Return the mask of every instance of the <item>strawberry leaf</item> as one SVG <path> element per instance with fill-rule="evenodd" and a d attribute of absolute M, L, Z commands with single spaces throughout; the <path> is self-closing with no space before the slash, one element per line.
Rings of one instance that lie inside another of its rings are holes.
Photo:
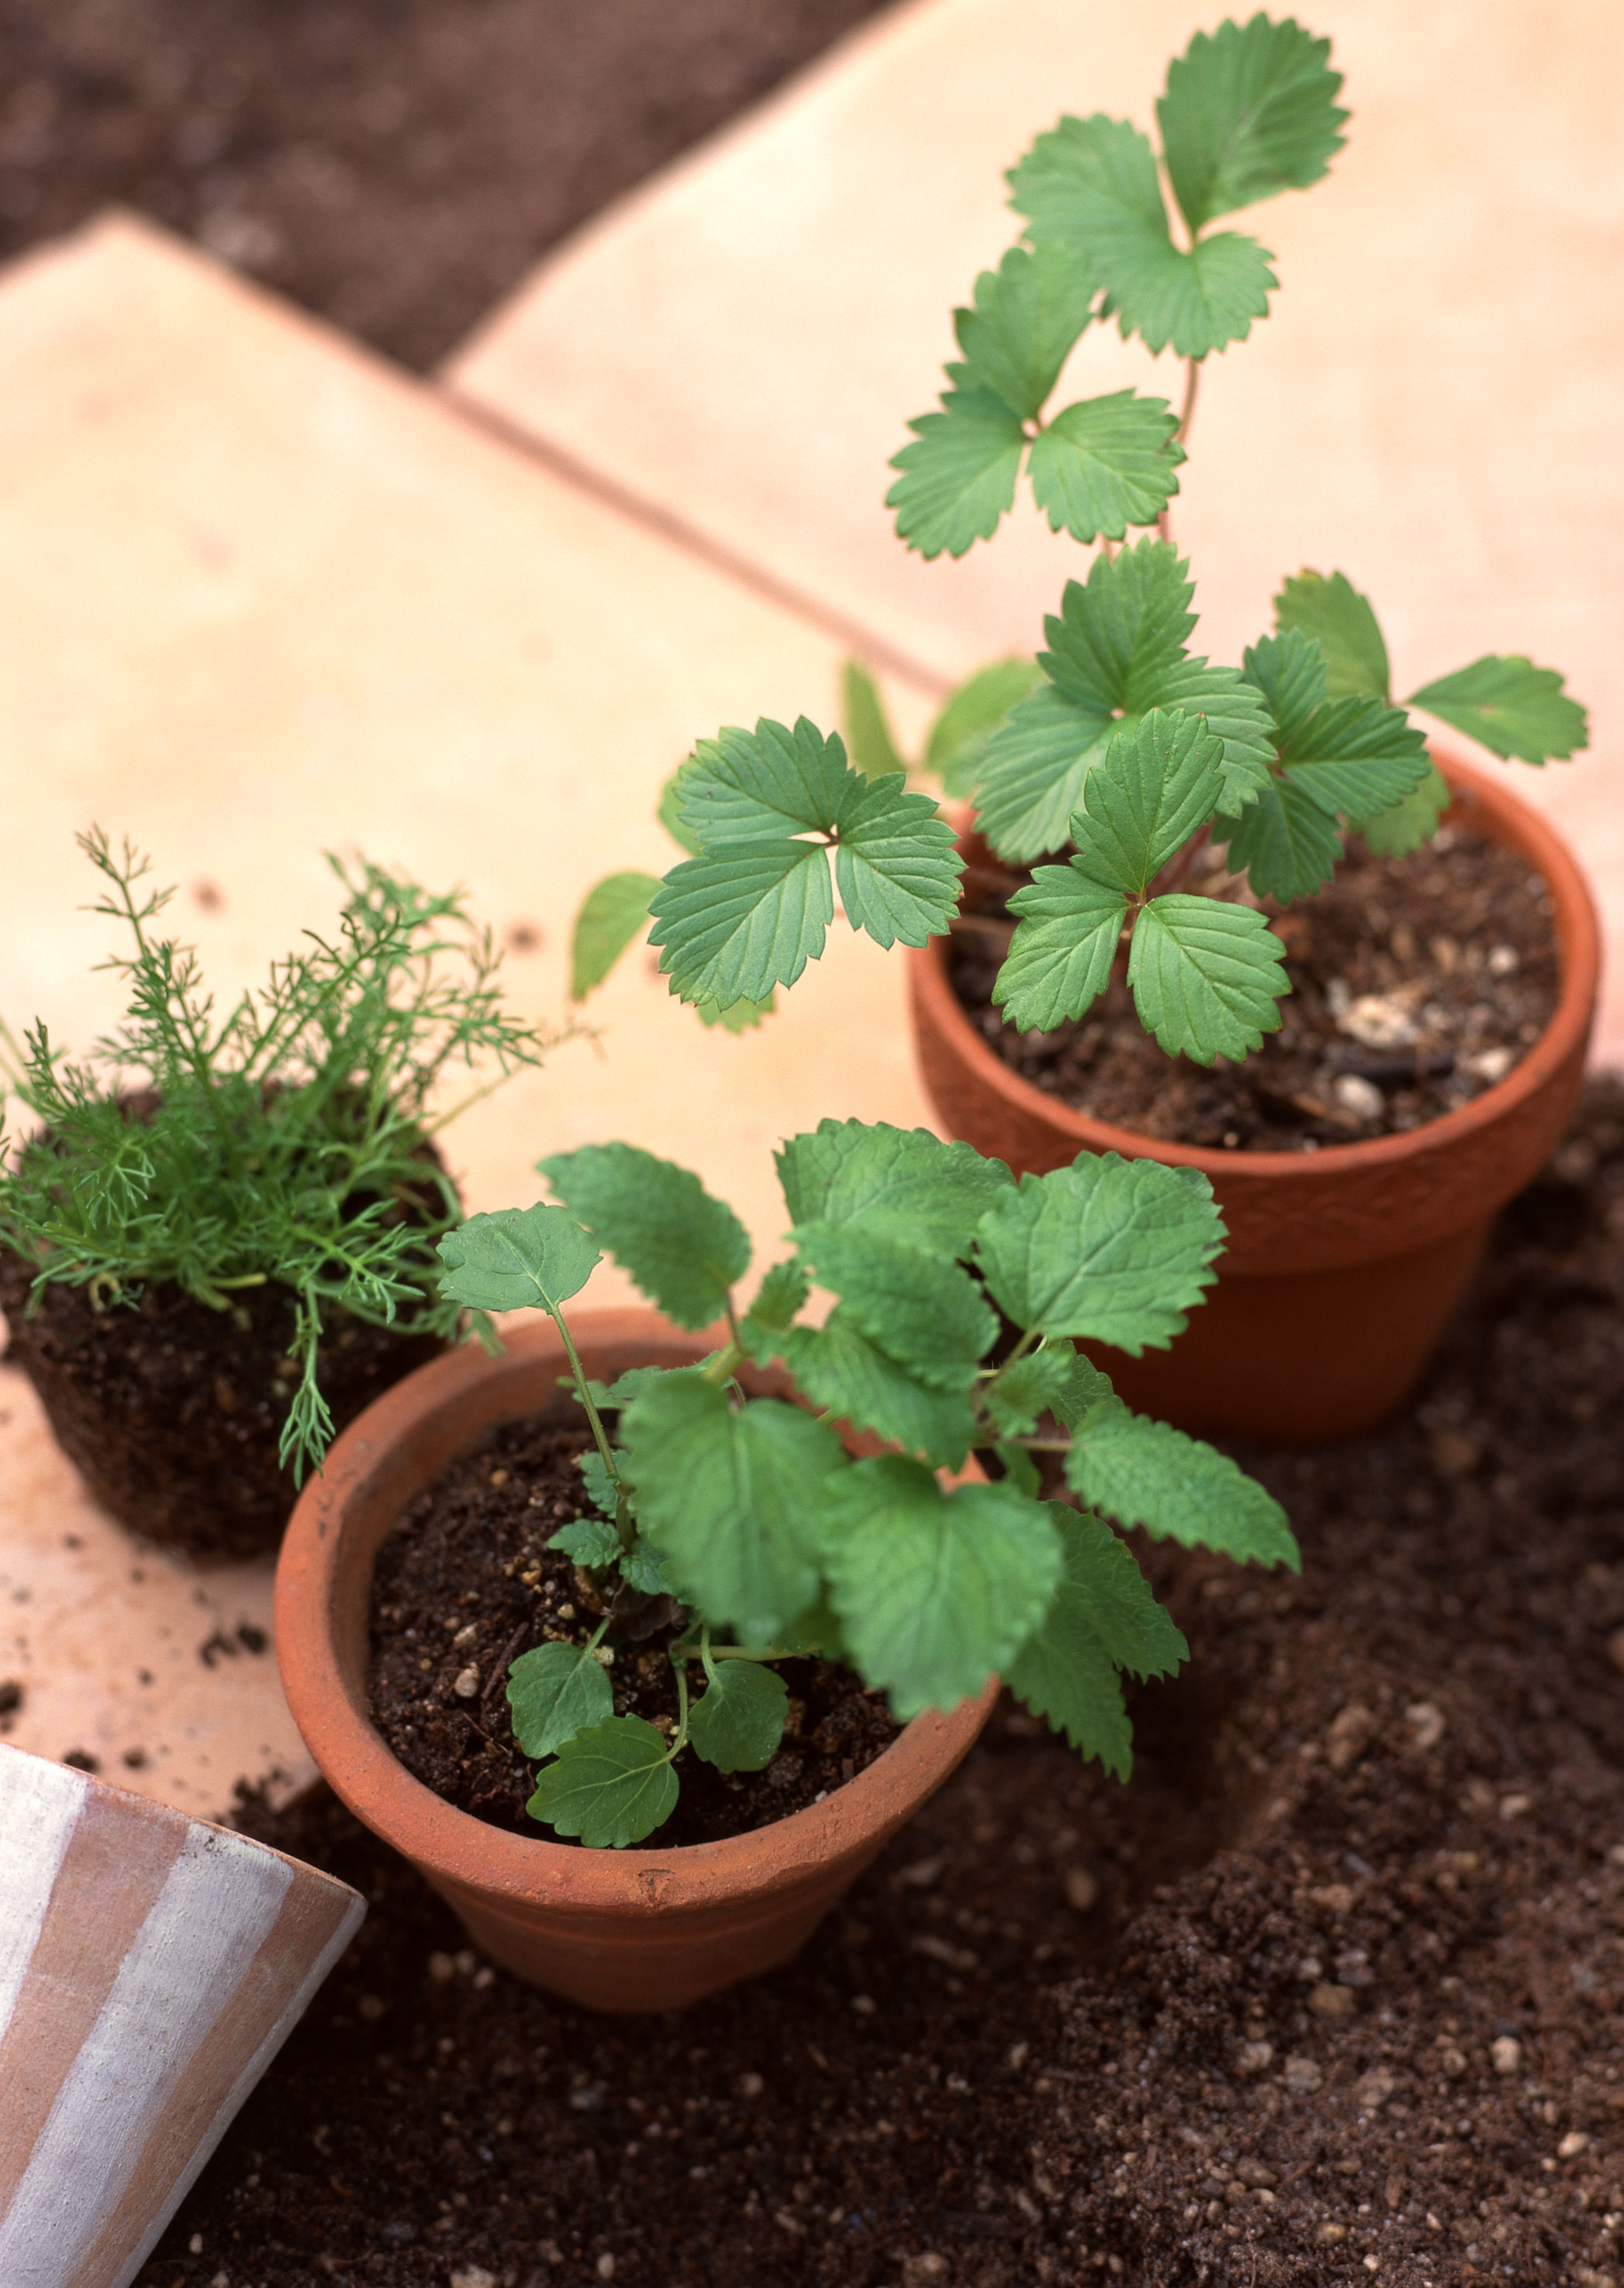
<path fill-rule="evenodd" d="M 1129 526 L 1153 525 L 1179 488 L 1175 471 L 1186 457 L 1174 438 L 1178 423 L 1164 400 L 1140 396 L 1130 388 L 1070 405 L 1056 415 L 1033 442 L 1028 470 L 1034 499 L 1055 531 L 1065 529 L 1084 544 L 1104 536 L 1121 540 Z"/>
<path fill-rule="evenodd" d="M 577 913 L 572 934 L 570 998 L 577 1003 L 605 981 L 626 948 L 641 934 L 648 918 L 649 902 L 658 886 L 658 878 L 638 871 L 623 871 L 601 879 L 588 894 Z"/>
<path fill-rule="evenodd" d="M 1205 897 L 1175 893 L 1152 901 L 1137 916 L 1130 951 L 1127 980 L 1142 1022 L 1166 1051 L 1208 1066 L 1219 1053 L 1238 1059 L 1260 1045 L 1264 1033 L 1277 1029 L 1281 1021 L 1279 1000 L 1288 989 L 1282 945 L 1260 911 Z"/>
<path fill-rule="evenodd" d="M 910 548 L 930 560 L 946 552 L 956 559 L 964 555 L 978 539 L 989 538 L 1013 503 L 1016 483 L 1026 442 L 1021 422 L 999 398 L 988 391 L 950 390 L 941 398 L 941 409 L 909 422 L 915 439 L 892 457 L 890 465 L 901 473 L 885 496 L 885 504 L 895 511 L 898 534 Z"/>
<path fill-rule="evenodd" d="M 1212 34 L 1196 33 L 1183 57 L 1171 62 L 1157 111 L 1169 179 L 1192 234 L 1199 234 L 1209 220 L 1290 188 L 1303 188 L 1322 179 L 1344 140 L 1340 130 L 1349 115 L 1335 104 L 1343 77 L 1328 68 L 1329 39 L 1315 37 L 1293 20 L 1271 21 L 1260 12 L 1244 26 L 1228 20 Z"/>
<path fill-rule="evenodd" d="M 1517 758 L 1533 764 L 1567 759 L 1589 743 L 1587 711 L 1567 695 L 1560 673 L 1537 667 L 1521 655 L 1486 655 L 1465 669 L 1431 682 L 1413 694 L 1406 704 L 1422 707 L 1504 759 Z"/>

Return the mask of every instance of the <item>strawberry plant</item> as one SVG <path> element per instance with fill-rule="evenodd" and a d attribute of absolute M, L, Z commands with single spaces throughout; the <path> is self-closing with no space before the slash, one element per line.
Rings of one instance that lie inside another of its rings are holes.
<path fill-rule="evenodd" d="M 743 1225 L 693 1173 L 620 1142 L 542 1161 L 558 1203 L 474 1217 L 440 1241 L 447 1301 L 482 1314 L 539 1306 L 557 1322 L 593 1440 L 582 1462 L 586 1513 L 553 1538 L 610 1598 L 618 1581 L 677 1600 L 680 1616 L 668 1643 L 681 1711 L 669 1735 L 635 1713 L 614 1713 L 607 1617 L 585 1641 L 544 1643 L 513 1661 L 507 1687 L 516 1738 L 540 1767 L 531 1815 L 591 1846 L 625 1846 L 654 1832 L 672 1813 L 685 1752 L 729 1771 L 763 1768 L 783 1732 L 787 1689 L 773 1664 L 814 1651 L 852 1668 L 900 1720 L 959 1704 L 994 1675 L 1080 1750 L 1125 1777 L 1131 1745 L 1120 1677 L 1169 1674 L 1188 1650 L 1117 1528 L 1133 1528 L 1266 1565 L 1298 1564 L 1286 1517 L 1266 1491 L 1212 1448 L 1129 1410 L 1079 1345 L 1166 1346 L 1211 1281 L 1224 1230 L 1203 1176 L 1107 1156 L 1017 1183 L 1003 1164 L 922 1132 L 827 1120 L 777 1154 L 792 1250 L 739 1301 L 752 1252 Z M 564 1310 L 602 1253 L 613 1255 L 652 1302 L 681 1327 L 726 1329 L 701 1366 L 632 1370 L 607 1388 L 584 1377 Z M 740 1377 L 777 1364 L 802 1402 L 747 1394 Z M 836 1425 L 874 1434 L 889 1450 L 855 1458 Z M 976 1454 L 986 1474 L 945 1484 Z M 833 1304 L 808 1316 L 814 1290 Z"/>
<path fill-rule="evenodd" d="M 1237 211 L 1324 177 L 1344 139 L 1328 40 L 1263 14 L 1197 36 L 1170 67 L 1156 107 L 1161 148 L 1129 120 L 1068 115 L 1034 141 L 1006 178 L 1024 234 L 954 314 L 957 347 L 938 408 L 915 419 L 888 497 L 900 539 L 923 557 L 959 556 L 994 534 L 1023 476 L 1050 526 L 1097 551 L 1084 577 L 1068 581 L 1034 662 L 1000 662 L 952 695 L 922 759 L 949 795 L 970 797 L 981 831 L 1000 860 L 1035 871 L 1008 902 L 1017 924 L 994 996 L 1010 1025 L 1046 1031 L 1081 1016 L 1118 973 L 1142 1023 L 1164 1050 L 1204 1064 L 1242 1057 L 1278 1027 L 1288 981 L 1269 912 L 1325 887 L 1354 830 L 1376 852 L 1403 856 L 1431 838 L 1449 797 L 1409 710 L 1422 709 L 1502 757 L 1540 765 L 1584 746 L 1588 720 L 1557 674 L 1520 656 L 1485 655 L 1393 701 L 1387 649 L 1372 605 L 1342 573 L 1299 572 L 1275 596 L 1272 626 L 1232 665 L 1192 652 L 1194 586 L 1168 533 L 1203 367 L 1269 314 L 1274 257 L 1250 234 L 1212 226 Z M 791 731 L 767 720 L 702 743 L 668 790 L 661 813 L 690 853 L 661 878 L 620 874 L 591 894 L 577 929 L 574 992 L 589 991 L 646 924 L 674 992 L 714 1021 L 752 1022 L 822 949 L 837 890 L 848 921 L 889 947 L 946 931 L 956 900 L 956 863 L 939 821 L 911 790 L 872 680 L 854 668 L 846 679 L 851 751 L 804 719 Z M 1181 405 L 1129 389 L 1052 403 L 1090 329 L 1112 322 L 1151 352 L 1183 361 Z"/>

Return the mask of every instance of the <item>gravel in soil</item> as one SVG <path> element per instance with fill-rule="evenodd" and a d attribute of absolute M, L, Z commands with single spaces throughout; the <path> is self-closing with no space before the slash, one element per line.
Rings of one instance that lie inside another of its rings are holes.
<path fill-rule="evenodd" d="M 1019 1076 L 1080 1112 L 1144 1135 L 1211 1148 L 1302 1152 L 1409 1130 L 1457 1108 L 1509 1074 L 1548 1026 L 1559 990 L 1549 889 L 1519 855 L 1461 827 L 1446 825 L 1424 850 L 1405 860 L 1377 857 L 1356 841 L 1330 886 L 1313 899 L 1271 914 L 1291 983 L 1279 1029 L 1240 1066 L 1220 1058 L 1210 1070 L 1164 1053 L 1139 1024 L 1121 974 L 1086 1016 L 1048 1033 L 1015 1031 L 990 999 L 1010 934 L 1005 899 L 1030 873 L 1005 873 L 993 862 L 972 870 L 949 953 L 952 984 L 972 1024 Z"/>
<path fill-rule="evenodd" d="M 373 1903 L 368 1922 L 140 2275 L 141 2288 L 321 2288 L 333 2277 L 388 2288 L 533 2288 L 606 2280 L 648 2288 L 1004 2288 L 1121 2280 L 1135 2288 L 1442 2288 L 1486 2282 L 1613 2288 L 1624 2268 L 1624 1459 L 1617 1428 L 1624 1373 L 1624 1088 L 1598 1084 L 1552 1167 L 1510 1208 L 1418 1402 L 1380 1433 L 1321 1451 L 1246 1453 L 1289 1507 L 1305 1551 L 1303 1579 L 1237 1572 L 1204 1555 L 1145 1554 L 1193 1648 L 1184 1678 L 1136 1695 L 1136 1771 L 1120 1788 L 1006 1706 L 970 1757 L 787 1970 L 677 2017 L 597 2020 L 482 1965 L 445 1907 L 326 1795 L 244 1823 L 359 1884 Z"/>
<path fill-rule="evenodd" d="M 0 0 L 0 258 L 76 226 L 112 201 L 139 209 L 413 367 L 426 369 L 448 353 L 552 243 L 874 12 L 873 0 Z"/>
<path fill-rule="evenodd" d="M 589 1576 L 546 1544 L 561 1525 L 589 1513 L 576 1458 L 590 1447 L 590 1434 L 530 1419 L 502 1424 L 455 1459 L 408 1510 L 381 1546 L 372 1589 L 370 1702 L 373 1720 L 401 1763 L 444 1799 L 491 1824 L 560 1844 L 570 1841 L 526 1816 L 535 1773 L 512 1737 L 506 1700 L 507 1672 L 513 1660 L 548 1641 L 585 1643 L 607 1609 L 615 1715 L 636 1714 L 670 1733 L 679 1719 L 678 1694 L 667 1648 L 682 1628 L 682 1610 L 670 1597 L 645 1595 L 622 1585 L 608 1608 Z M 647 1844 L 660 1851 L 750 1831 L 805 1807 L 853 1776 L 891 1744 L 900 1728 L 852 1672 L 813 1658 L 775 1663 L 790 1695 L 783 1745 L 762 1771 L 723 1775 L 687 1749 L 674 1766 L 681 1788 L 677 1808 Z M 703 1691 L 702 1673 L 690 1665 L 690 1690 Z"/>
<path fill-rule="evenodd" d="M 232 1559 L 274 1551 L 298 1493 L 291 1475 L 278 1462 L 278 1445 L 299 1370 L 289 1354 L 297 1321 L 297 1298 L 277 1283 L 241 1291 L 233 1310 L 218 1311 L 168 1282 L 148 1283 L 136 1305 L 99 1307 L 89 1287 L 50 1282 L 28 1312 L 34 1267 L 14 1251 L 0 1248 L 0 1304 L 10 1335 L 4 1356 L 27 1372 L 47 1413 L 54 1435 L 99 1502 L 135 1532 L 204 1560 Z M 339 1431 L 388 1386 L 446 1347 L 438 1336 L 394 1332 L 334 1309 L 318 1355 L 318 1381 Z"/>

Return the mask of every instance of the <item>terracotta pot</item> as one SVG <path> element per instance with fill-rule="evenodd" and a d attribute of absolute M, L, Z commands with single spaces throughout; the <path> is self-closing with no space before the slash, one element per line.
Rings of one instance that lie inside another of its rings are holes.
<path fill-rule="evenodd" d="M 469 1346 L 414 1373 L 370 1407 L 335 1443 L 321 1475 L 308 1485 L 291 1519 L 277 1571 L 274 1627 L 281 1677 L 297 1724 L 327 1781 L 360 1820 L 408 1858 L 456 1911 L 478 1944 L 516 1974 L 599 2011 L 651 2011 L 679 2006 L 788 1960 L 832 1903 L 969 1752 L 991 1711 L 996 1684 L 951 1714 L 921 1716 L 866 1770 L 819 1802 L 760 1831 L 700 1846 L 595 1850 L 500 1831 L 454 1808 L 411 1776 L 387 1748 L 368 1717 L 368 1603 L 376 1552 L 399 1513 L 464 1444 L 501 1419 L 555 1410 L 559 1420 L 580 1419 L 558 1385 L 567 1362 L 551 1323 L 524 1327 L 495 1360 Z M 571 1329 L 588 1373 L 608 1381 L 634 1364 L 692 1364 L 714 1347 L 644 1309 L 582 1314 Z"/>
<path fill-rule="evenodd" d="M 916 1052 L 927 1091 L 947 1132 L 1025 1173 L 1067 1166 L 1085 1148 L 1199 1169 L 1210 1179 L 1230 1235 L 1216 1284 L 1170 1349 L 1134 1359 L 1102 1347 L 1097 1356 L 1129 1403 L 1196 1433 L 1310 1442 L 1355 1434 L 1377 1423 L 1411 1390 L 1477 1256 L 1495 1212 L 1536 1174 L 1571 1123 L 1580 1087 L 1599 971 L 1599 930 L 1588 886 L 1556 830 L 1497 780 L 1441 753 L 1435 757 L 1456 796 L 1450 817 L 1522 854 L 1550 888 L 1561 981 L 1557 1006 L 1545 1034 L 1508 1076 L 1459 1109 L 1406 1133 L 1304 1154 L 1217 1151 L 1152 1140 L 1075 1112 L 1015 1075 L 973 1029 L 950 986 L 945 938 L 907 956 Z"/>
<path fill-rule="evenodd" d="M 32 2288 L 127 2288 L 228 2125 L 360 1924 L 366 1904 L 349 1887 L 262 1845 L 8 1746 L 0 1746 L 0 2281 Z"/>

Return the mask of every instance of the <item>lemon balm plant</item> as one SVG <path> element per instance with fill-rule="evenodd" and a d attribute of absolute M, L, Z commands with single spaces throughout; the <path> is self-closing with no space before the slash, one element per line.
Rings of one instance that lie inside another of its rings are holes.
<path fill-rule="evenodd" d="M 761 1769 L 778 1750 L 788 1696 L 773 1664 L 812 1652 L 849 1666 L 903 1719 L 962 1704 L 995 1674 L 1079 1749 L 1125 1776 L 1131 1742 L 1119 1677 L 1168 1674 L 1187 1650 L 1116 1527 L 1133 1527 L 1268 1565 L 1298 1562 L 1285 1516 L 1267 1492 L 1213 1449 L 1129 1411 L 1077 1346 L 1096 1339 L 1135 1352 L 1171 1339 L 1208 1283 L 1224 1230 L 1204 1178 L 1105 1156 L 1018 1185 L 1003 1164 L 922 1132 L 831 1120 L 787 1142 L 776 1158 L 793 1251 L 739 1301 L 752 1249 L 740 1219 L 690 1172 L 623 1143 L 584 1148 L 539 1164 L 560 1203 L 475 1217 L 440 1242 L 448 1302 L 485 1314 L 539 1306 L 556 1320 L 592 1437 L 582 1461 L 586 1513 L 552 1540 L 588 1573 L 606 1617 L 594 1632 L 524 1650 L 507 1683 L 516 1739 L 541 1768 L 530 1815 L 590 1846 L 627 1846 L 655 1831 L 675 1809 L 685 1752 L 729 1772 Z M 611 1254 L 667 1317 L 687 1329 L 725 1326 L 713 1356 L 695 1368 L 634 1370 L 606 1388 L 584 1377 L 564 1310 L 603 1252 Z M 614 1587 L 675 1599 L 666 1641 L 680 1710 L 671 1733 L 614 1705 Z M 782 1369 L 799 1401 L 747 1394 L 738 1378 L 750 1367 Z M 836 1425 L 888 1448 L 855 1457 Z M 986 1474 L 944 1484 L 975 1453 Z"/>
<path fill-rule="evenodd" d="M 1270 913 L 1328 884 L 1352 830 L 1375 852 L 1403 856 L 1432 837 L 1449 796 L 1409 709 L 1423 709 L 1501 755 L 1539 764 L 1584 745 L 1587 719 L 1556 673 L 1520 657 L 1485 656 L 1393 702 L 1386 647 L 1371 604 L 1343 575 L 1303 572 L 1282 584 L 1271 625 L 1233 666 L 1192 652 L 1194 585 L 1167 531 L 1204 365 L 1266 316 L 1277 280 L 1267 249 L 1224 218 L 1327 172 L 1346 120 L 1327 40 L 1261 14 L 1197 36 L 1170 67 L 1156 108 L 1161 149 L 1129 120 L 1068 116 L 1036 139 L 1007 178 L 1024 234 L 955 316 L 958 348 L 939 407 L 915 420 L 888 497 L 901 539 L 924 557 L 959 556 L 994 534 L 1024 476 L 1050 524 L 1097 552 L 1084 578 L 1068 582 L 1036 662 L 1002 662 L 954 695 L 924 758 L 952 794 L 970 794 L 986 844 L 1009 866 L 1036 870 L 1008 902 L 1016 926 L 993 996 L 1014 1028 L 1045 1031 L 1081 1017 L 1119 974 L 1141 1022 L 1163 1050 L 1202 1064 L 1243 1057 L 1279 1026 L 1288 981 Z M 577 933 L 576 992 L 590 989 L 651 913 L 662 969 L 680 997 L 742 1022 L 821 951 L 834 905 L 820 844 L 830 845 L 846 918 L 888 946 L 945 933 L 957 896 L 953 860 L 937 822 L 907 787 L 873 685 L 859 671 L 847 678 L 852 756 L 804 719 L 792 733 L 767 721 L 701 743 L 661 807 L 691 853 L 661 879 L 622 874 L 593 892 Z M 1089 329 L 1110 323 L 1184 364 L 1180 408 L 1129 389 L 1051 403 Z"/>
<path fill-rule="evenodd" d="M 105 886 L 95 910 L 120 926 L 130 949 L 110 960 L 129 997 L 122 1026 L 75 1063 L 38 1022 L 20 1044 L 0 1028 L 13 1092 L 38 1124 L 0 1156 L 0 1273 L 15 1355 L 36 1379 L 65 1445 L 109 1505 L 143 1529 L 228 1546 L 275 1534 L 303 1473 L 321 1463 L 335 1428 L 331 1386 L 343 1384 L 345 1417 L 455 1334 L 459 1314 L 437 1293 L 435 1241 L 460 1219 L 462 1206 L 433 1141 L 461 1104 L 439 1105 L 435 1092 L 454 1068 L 489 1063 L 496 1079 L 540 1060 L 553 1042 L 503 1009 L 495 950 L 459 894 L 434 894 L 373 864 L 331 862 L 345 893 L 337 929 L 273 964 L 266 984 L 218 1011 L 195 955 L 157 926 L 172 893 L 150 886 L 148 859 L 93 830 L 80 843 Z M 170 1482 L 139 1465 L 173 1446 Z M 351 1356 L 370 1362 L 358 1384 Z"/>

